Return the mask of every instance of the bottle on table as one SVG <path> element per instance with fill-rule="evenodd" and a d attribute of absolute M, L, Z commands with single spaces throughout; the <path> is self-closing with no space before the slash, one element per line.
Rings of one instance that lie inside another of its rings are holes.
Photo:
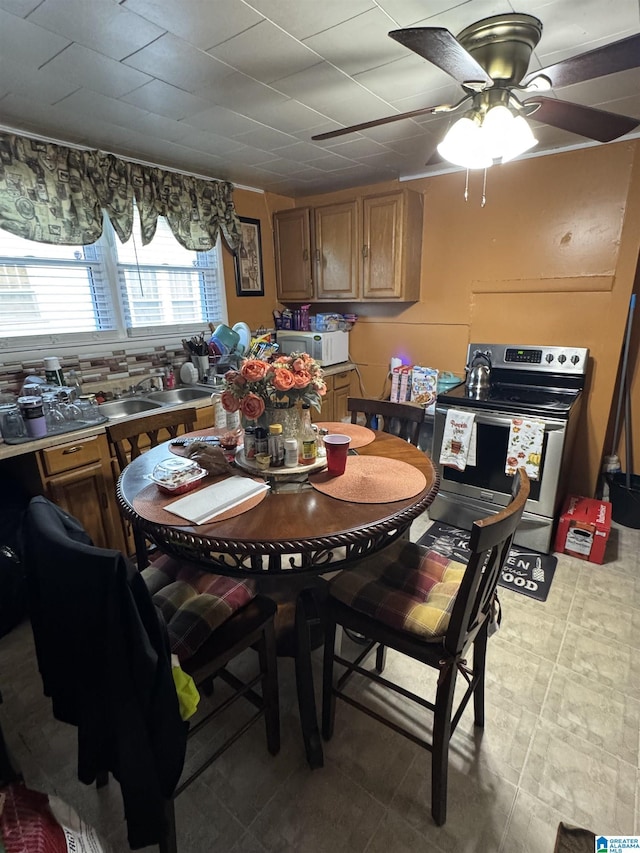
<path fill-rule="evenodd" d="M 315 463 L 317 459 L 317 436 L 311 423 L 310 410 L 309 404 L 303 404 L 302 408 L 301 429 L 298 444 L 299 463 L 303 465 L 309 465 Z"/>
<path fill-rule="evenodd" d="M 283 430 L 282 425 L 278 423 L 274 423 L 269 426 L 268 451 L 271 458 L 271 467 L 281 467 L 284 463 L 284 449 Z"/>

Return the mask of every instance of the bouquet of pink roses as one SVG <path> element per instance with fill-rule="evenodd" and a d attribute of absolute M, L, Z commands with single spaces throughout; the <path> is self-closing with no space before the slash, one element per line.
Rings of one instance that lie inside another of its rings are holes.
<path fill-rule="evenodd" d="M 240 411 L 244 417 L 250 420 L 257 420 L 269 406 L 293 406 L 298 401 L 312 405 L 320 411 L 321 405 L 321 398 L 327 392 L 322 369 L 318 363 L 306 353 L 293 353 L 289 355 L 278 355 L 271 362 L 258 359 L 245 359 L 238 371 L 228 371 L 225 375 L 225 387 L 221 396 L 222 407 L 228 412 Z"/>

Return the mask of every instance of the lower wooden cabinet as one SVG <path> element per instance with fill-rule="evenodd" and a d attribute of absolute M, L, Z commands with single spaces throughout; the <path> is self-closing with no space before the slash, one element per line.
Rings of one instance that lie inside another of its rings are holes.
<path fill-rule="evenodd" d="M 325 382 L 327 386 L 327 393 L 322 399 L 322 408 L 320 412 L 312 408 L 312 421 L 317 422 L 327 421 L 328 422 L 341 421 L 347 417 L 347 400 L 351 393 L 351 380 L 356 374 L 352 368 L 341 372 L 325 376 Z"/>
<path fill-rule="evenodd" d="M 122 550 L 124 542 L 115 496 L 115 483 L 112 475 L 108 443 L 105 435 L 97 435 L 42 450 L 36 454 L 38 469 L 40 473 L 42 492 L 51 500 L 79 520 L 97 546 Z"/>

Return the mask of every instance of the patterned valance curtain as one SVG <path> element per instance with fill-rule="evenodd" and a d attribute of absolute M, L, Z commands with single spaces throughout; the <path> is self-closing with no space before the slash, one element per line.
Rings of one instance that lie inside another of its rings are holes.
<path fill-rule="evenodd" d="M 176 238 L 185 249 L 206 251 L 214 247 L 220 230 L 232 252 L 239 247 L 241 240 L 240 225 L 232 199 L 233 185 L 226 182 L 212 181 L 127 161 L 98 150 L 79 150 L 12 134 L 0 133 L 0 228 L 27 239 L 45 243 L 83 245 L 95 242 L 102 234 L 102 209 L 106 212 L 119 238 L 125 243 L 132 234 L 134 197 L 140 213 L 142 245 L 149 244 L 155 233 L 158 215 L 165 216 Z"/>

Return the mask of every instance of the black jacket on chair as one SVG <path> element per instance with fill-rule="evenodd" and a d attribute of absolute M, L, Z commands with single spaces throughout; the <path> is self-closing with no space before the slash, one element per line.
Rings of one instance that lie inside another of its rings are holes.
<path fill-rule="evenodd" d="M 78 778 L 91 785 L 101 771 L 110 771 L 121 785 L 130 846 L 134 849 L 157 843 L 164 823 L 164 800 L 172 796 L 183 768 L 188 725 L 181 720 L 172 674 L 166 628 L 138 571 L 119 551 L 96 548 L 77 521 L 43 497 L 32 498 L 23 525 L 23 552 L 28 581 L 30 611 L 37 656 L 45 694 L 51 698 L 55 718 L 78 727 Z"/>

